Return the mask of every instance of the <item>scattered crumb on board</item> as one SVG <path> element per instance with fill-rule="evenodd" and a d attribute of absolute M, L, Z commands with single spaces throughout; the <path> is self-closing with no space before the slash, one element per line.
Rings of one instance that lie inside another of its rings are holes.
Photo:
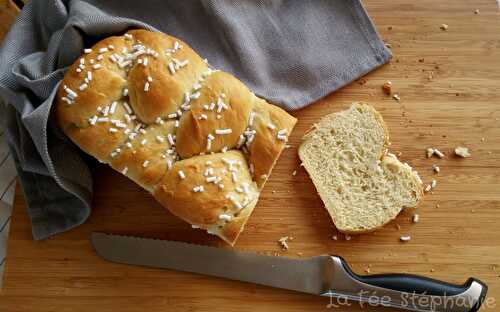
<path fill-rule="evenodd" d="M 382 86 L 382 90 L 383 90 L 385 94 L 390 95 L 392 92 L 392 85 L 391 81 L 386 81 Z"/>
<path fill-rule="evenodd" d="M 411 236 L 407 235 L 402 236 L 400 237 L 400 241 L 405 242 L 407 242 L 411 240 Z"/>
<path fill-rule="evenodd" d="M 278 241 L 278 243 L 283 251 L 285 251 L 289 249 L 288 242 L 286 242 L 290 239 L 289 238 L 288 236 L 285 236 L 281 237 Z"/>
<path fill-rule="evenodd" d="M 445 154 L 441 152 L 441 151 L 436 148 L 434 148 L 430 147 L 426 149 L 426 154 L 427 158 L 431 158 L 434 154 L 435 155 L 439 158 L 444 158 L 445 156 Z"/>
<path fill-rule="evenodd" d="M 414 223 L 418 223 L 419 221 L 419 214 L 414 214 L 412 217 L 412 222 Z"/>
<path fill-rule="evenodd" d="M 454 151 L 456 155 L 462 157 L 462 158 L 466 158 L 471 156 L 469 149 L 467 147 L 457 146 Z"/>
<path fill-rule="evenodd" d="M 434 178 L 431 182 L 431 184 L 430 184 L 432 189 L 436 188 L 437 184 L 437 182 Z"/>
<path fill-rule="evenodd" d="M 438 156 L 438 158 L 444 158 L 445 156 L 445 154 L 440 151 L 439 150 L 435 148 L 434 150 L 434 154 Z"/>
<path fill-rule="evenodd" d="M 430 148 L 430 147 L 426 149 L 426 154 L 427 158 L 431 158 L 434 154 L 434 148 Z"/>

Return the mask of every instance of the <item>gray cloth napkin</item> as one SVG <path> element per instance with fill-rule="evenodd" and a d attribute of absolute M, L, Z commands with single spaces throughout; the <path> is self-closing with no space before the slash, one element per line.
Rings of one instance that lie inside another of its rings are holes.
<path fill-rule="evenodd" d="M 7 132 L 10 145 L 17 163 L 21 183 L 27 202 L 35 239 L 43 239 L 53 234 L 65 231 L 84 222 L 91 212 L 92 180 L 88 165 L 90 157 L 86 156 L 59 131 L 50 114 L 55 91 L 68 66 L 81 54 L 83 49 L 110 35 L 122 33 L 131 28 L 141 28 L 162 31 L 180 38 L 192 46 L 202 57 L 206 57 L 212 65 L 235 75 L 257 94 L 288 110 L 299 109 L 356 79 L 388 61 L 391 55 L 384 45 L 359 0 L 269 1 L 192 0 L 188 1 L 139 1 L 135 0 L 105 1 L 91 0 L 87 1 L 33 0 L 28 2 L 8 34 L 0 51 L 0 94 L 9 106 Z"/>

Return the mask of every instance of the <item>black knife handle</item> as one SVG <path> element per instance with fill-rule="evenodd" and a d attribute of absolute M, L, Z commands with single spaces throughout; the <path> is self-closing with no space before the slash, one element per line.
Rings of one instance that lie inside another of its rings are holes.
<path fill-rule="evenodd" d="M 380 300 L 380 305 L 388 306 L 417 311 L 450 312 L 477 312 L 486 297 L 487 285 L 475 278 L 469 278 L 464 285 L 456 285 L 426 277 L 408 274 L 392 274 L 360 275 L 356 274 L 350 269 L 345 260 L 337 256 L 331 256 L 331 266 L 326 270 L 331 276 L 331 282 L 329 295 L 337 297 L 344 296 L 354 300 L 366 301 L 370 298 L 385 298 L 387 301 Z"/>

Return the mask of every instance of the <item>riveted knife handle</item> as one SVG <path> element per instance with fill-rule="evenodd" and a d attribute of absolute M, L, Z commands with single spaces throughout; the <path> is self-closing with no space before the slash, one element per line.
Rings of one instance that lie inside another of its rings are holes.
<path fill-rule="evenodd" d="M 426 277 L 408 274 L 393 274 L 361 275 L 356 274 L 350 269 L 345 260 L 337 256 L 330 256 L 330 262 L 325 269 L 325 273 L 330 277 L 330 284 L 323 295 L 360 301 L 375 305 L 389 306 L 414 311 L 431 312 L 473 312 L 478 311 L 486 296 L 487 290 L 487 285 L 477 279 L 469 278 L 464 285 L 456 285 Z"/>

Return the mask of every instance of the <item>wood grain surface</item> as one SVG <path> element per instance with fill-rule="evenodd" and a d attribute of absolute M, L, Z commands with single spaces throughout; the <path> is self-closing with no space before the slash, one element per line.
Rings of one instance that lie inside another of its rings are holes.
<path fill-rule="evenodd" d="M 481 311 L 498 311 L 500 296 L 500 93 L 500 15 L 495 0 L 397 1 L 369 0 L 365 4 L 381 35 L 392 48 L 395 57 L 389 64 L 305 109 L 292 113 L 300 119 L 291 138 L 291 147 L 283 153 L 244 232 L 234 249 L 273 253 L 278 252 L 281 256 L 304 257 L 327 253 L 338 254 L 347 259 L 358 273 L 410 272 L 461 284 L 472 275 L 489 284 L 489 307 Z M 0 311 L 207 311 L 310 311 L 327 310 L 328 299 L 287 291 L 186 273 L 113 264 L 98 258 L 87 240 L 93 230 L 191 242 L 225 247 L 220 241 L 192 228 L 167 212 L 138 186 L 103 165 L 93 167 L 95 186 L 94 208 L 90 218 L 84 225 L 48 240 L 35 242 L 31 238 L 30 225 L 21 191 L 17 191 L 8 249 L 4 287 L 0 294 Z M 323 115 L 346 108 L 354 101 L 365 101 L 374 105 L 382 114 L 390 129 L 393 153 L 403 152 L 400 158 L 417 169 L 426 184 L 435 178 L 438 183 L 434 192 L 426 196 L 416 212 L 420 215 L 420 223 L 414 224 L 409 220 L 415 211 L 404 211 L 396 220 L 377 232 L 348 239 L 337 233 L 310 180 L 298 161 L 297 148 L 305 131 Z M 394 90 L 402 97 L 400 103 L 382 93 L 381 86 L 387 80 L 392 81 Z M 459 145 L 470 147 L 472 158 L 462 159 L 452 156 L 452 149 Z M 425 148 L 435 146 L 448 155 L 443 159 L 426 159 Z M 294 236 L 288 252 L 281 252 L 276 240 L 283 236 Z M 338 311 L 361 311 L 355 303 Z M 404 244 L 398 240 L 401 235 L 411 235 L 412 240 Z M 441 173 L 434 174 L 432 164 L 440 165 Z M 442 23 L 449 25 L 447 32 L 440 29 Z M 383 308 L 369 308 L 375 311 L 389 311 Z"/>

